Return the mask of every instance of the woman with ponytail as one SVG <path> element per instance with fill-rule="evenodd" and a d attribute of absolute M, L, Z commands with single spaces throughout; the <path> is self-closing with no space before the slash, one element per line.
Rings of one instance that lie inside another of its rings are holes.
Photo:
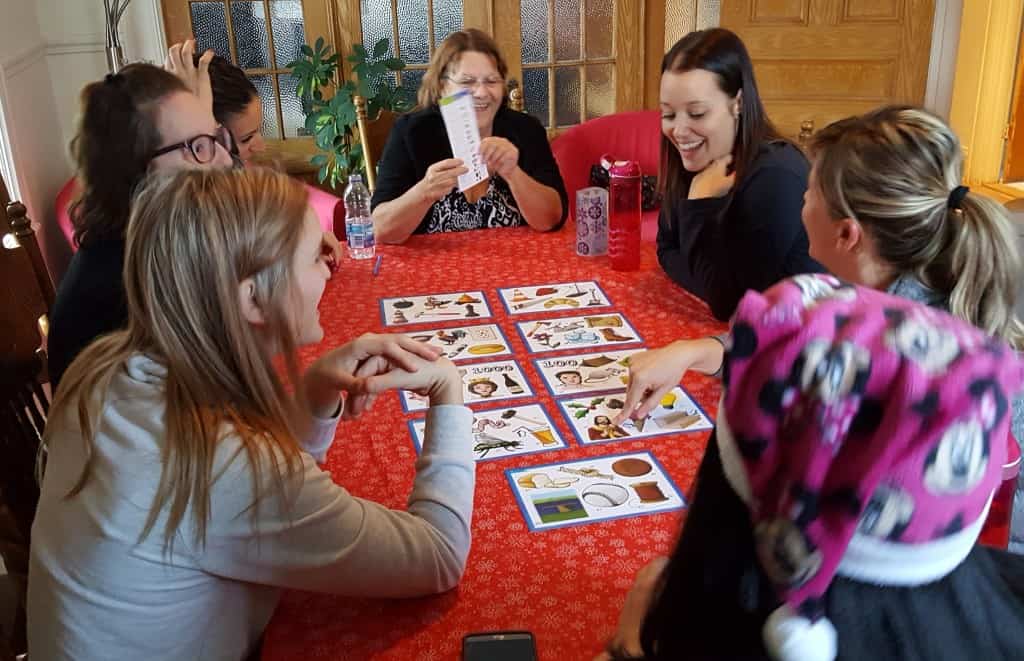
<path fill-rule="evenodd" d="M 230 137 L 208 108 L 177 76 L 150 64 L 133 64 L 84 88 L 81 95 L 81 115 L 77 134 L 71 144 L 81 194 L 70 210 L 78 249 L 59 287 L 51 314 L 48 342 L 49 375 L 55 389 L 68 365 L 87 344 L 100 335 L 123 327 L 128 317 L 122 275 L 125 235 L 133 193 L 149 171 L 231 166 Z"/>

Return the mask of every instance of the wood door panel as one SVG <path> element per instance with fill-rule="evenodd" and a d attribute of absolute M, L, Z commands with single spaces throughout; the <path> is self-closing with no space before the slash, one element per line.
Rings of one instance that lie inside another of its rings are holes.
<path fill-rule="evenodd" d="M 722 5 L 721 24 L 737 33 L 744 41 L 754 62 L 759 88 L 772 119 L 786 135 L 798 135 L 802 121 L 813 120 L 817 129 L 829 121 L 889 103 L 923 103 L 926 86 L 934 6 L 934 0 L 809 0 L 805 1 L 732 0 Z"/>

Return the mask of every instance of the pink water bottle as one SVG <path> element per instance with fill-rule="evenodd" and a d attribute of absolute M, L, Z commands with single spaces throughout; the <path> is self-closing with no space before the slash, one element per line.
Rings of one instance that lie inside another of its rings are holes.
<path fill-rule="evenodd" d="M 639 269 L 640 259 L 641 209 L 641 171 L 637 161 L 615 161 L 609 170 L 610 177 L 609 192 L 609 230 L 608 251 L 613 269 L 623 271 Z"/>

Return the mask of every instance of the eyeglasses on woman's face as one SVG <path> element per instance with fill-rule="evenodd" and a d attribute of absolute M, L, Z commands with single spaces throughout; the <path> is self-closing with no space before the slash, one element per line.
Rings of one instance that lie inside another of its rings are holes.
<path fill-rule="evenodd" d="M 481 85 L 489 89 L 496 89 L 501 87 L 505 83 L 504 79 L 497 77 L 487 77 L 478 79 L 476 78 L 460 76 L 445 76 L 445 78 L 461 89 L 472 90 Z"/>
<path fill-rule="evenodd" d="M 229 129 L 219 125 L 214 134 L 199 134 L 181 142 L 163 147 L 152 153 L 151 160 L 179 149 L 186 150 L 190 153 L 197 163 L 202 164 L 211 163 L 216 157 L 218 144 L 227 152 L 231 154 L 233 141 Z"/>

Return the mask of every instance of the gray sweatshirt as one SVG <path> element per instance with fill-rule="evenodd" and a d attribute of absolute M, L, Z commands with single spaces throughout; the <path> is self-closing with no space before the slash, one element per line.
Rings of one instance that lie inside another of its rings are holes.
<path fill-rule="evenodd" d="M 250 515 L 255 493 L 252 468 L 237 436 L 229 434 L 216 448 L 205 548 L 193 545 L 192 510 L 188 511 L 169 555 L 162 548 L 166 507 L 148 538 L 137 542 L 159 482 L 164 436 L 163 367 L 143 356 L 135 355 L 111 384 L 97 435 L 92 476 L 82 493 L 66 499 L 85 460 L 83 439 L 73 415 L 51 420 L 49 456 L 32 537 L 28 603 L 29 651 L 34 659 L 126 660 L 243 659 L 253 649 L 274 610 L 282 587 L 354 596 L 409 597 L 447 591 L 459 582 L 468 556 L 475 475 L 471 438 L 471 412 L 464 406 L 434 406 L 428 411 L 425 441 L 407 511 L 395 511 L 349 494 L 318 467 L 311 453 L 322 457 L 332 442 L 338 419 L 313 420 L 303 446 L 301 471 L 285 487 L 294 497 L 290 504 L 266 476 L 256 524 Z"/>

